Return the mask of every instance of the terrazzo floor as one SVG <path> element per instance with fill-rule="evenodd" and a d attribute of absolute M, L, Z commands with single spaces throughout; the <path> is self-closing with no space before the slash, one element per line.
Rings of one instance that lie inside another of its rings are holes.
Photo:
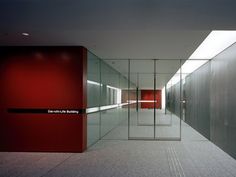
<path fill-rule="evenodd" d="M 125 126 L 121 124 L 120 126 L 114 129 L 101 140 L 92 146 L 84 153 L 27 153 L 5 152 L 0 152 L 0 177 L 124 177 L 181 177 L 236 177 L 236 161 L 185 123 L 183 123 L 182 130 L 182 141 L 145 141 L 127 140 L 123 139 Z M 120 139 L 113 140 L 119 134 Z"/>

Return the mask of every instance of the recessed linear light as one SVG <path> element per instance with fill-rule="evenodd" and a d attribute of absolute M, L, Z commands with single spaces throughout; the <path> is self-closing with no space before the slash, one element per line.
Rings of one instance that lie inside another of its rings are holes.
<path fill-rule="evenodd" d="M 215 30 L 210 33 L 200 45 L 193 53 L 185 63 L 181 66 L 182 68 L 182 79 L 186 78 L 185 77 L 193 72 L 203 65 L 209 60 L 213 58 L 230 46 L 236 42 L 236 31 L 229 31 Z M 167 84 L 167 88 L 169 88 L 174 85 L 180 81 L 180 68 L 177 72 L 171 79 Z"/>
<path fill-rule="evenodd" d="M 213 58 L 230 46 L 236 42 L 236 31 L 231 31 L 213 30 L 200 45 L 189 58 L 182 66 L 182 73 L 189 74 L 193 72 L 206 63 L 208 59 L 212 59 Z M 198 59 L 196 60 L 192 60 L 191 62 L 191 59 Z"/>
<path fill-rule="evenodd" d="M 22 33 L 23 36 L 29 36 L 29 33 L 23 32 L 25 33 Z"/>
<path fill-rule="evenodd" d="M 229 31 L 215 30 L 211 32 L 201 44 L 194 52 L 189 58 L 190 59 L 211 59 L 236 42 L 236 31 Z"/>

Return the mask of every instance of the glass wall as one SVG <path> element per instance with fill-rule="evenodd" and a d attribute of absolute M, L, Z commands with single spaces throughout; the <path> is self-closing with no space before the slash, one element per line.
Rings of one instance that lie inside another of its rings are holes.
<path fill-rule="evenodd" d="M 236 99 L 233 99 L 235 83 L 230 82 L 235 75 L 234 69 L 235 63 L 235 52 L 236 44 L 232 46 L 214 58 L 210 61 L 201 59 L 187 60 L 102 60 L 88 52 L 88 80 L 87 87 L 88 109 L 92 110 L 88 114 L 88 146 L 102 138 L 107 139 L 136 139 L 181 140 L 181 120 L 183 120 L 198 131 L 235 157 L 235 143 L 232 143 L 235 136 L 233 129 L 234 120 L 231 115 L 235 112 L 233 108 Z M 221 89 L 222 83 L 227 89 Z"/>
<path fill-rule="evenodd" d="M 128 69 L 128 61 L 110 60 L 103 60 L 101 63 L 101 75 L 102 91 L 101 106 L 106 108 L 112 107 L 111 109 L 101 110 L 101 136 L 105 139 L 128 139 L 128 132 L 127 123 L 128 119 L 127 104 L 127 99 L 128 81 L 127 77 Z M 113 68 L 122 68 L 119 72 Z"/>
<path fill-rule="evenodd" d="M 178 71 L 180 67 L 180 60 L 108 60 L 102 60 L 90 53 L 88 53 L 88 80 L 87 84 L 88 114 L 88 147 L 100 139 L 145 139 L 176 140 L 180 139 L 181 119 L 181 106 L 180 99 L 181 85 L 176 80 L 180 81 L 181 75 Z"/>
<path fill-rule="evenodd" d="M 88 51 L 87 76 L 87 103 L 88 107 L 87 112 L 87 145 L 88 147 L 96 142 L 100 139 L 128 139 L 128 78 L 128 60 L 121 61 L 115 60 L 102 60 L 93 54 Z M 119 72 L 113 68 L 122 67 L 122 70 Z"/>
<path fill-rule="evenodd" d="M 129 93 L 130 97 L 129 126 L 129 139 L 148 139 L 152 140 L 156 139 L 161 140 L 181 140 L 181 87 L 180 83 L 181 77 L 180 68 L 181 64 L 181 60 L 169 60 L 130 60 L 130 82 Z"/>
<path fill-rule="evenodd" d="M 156 109 L 155 110 L 156 123 L 155 127 L 156 131 L 155 137 L 156 139 L 165 140 L 180 140 L 181 136 L 180 134 L 181 128 L 181 114 L 180 116 L 181 108 L 181 101 L 180 97 L 181 93 L 181 87 L 180 85 L 181 73 L 177 71 L 180 69 L 181 65 L 181 60 L 174 59 L 176 60 L 159 60 L 155 61 L 156 68 L 155 85 L 156 90 L 159 90 L 166 93 L 164 97 L 161 99 L 165 99 L 165 105 L 162 105 Z"/>
<path fill-rule="evenodd" d="M 130 89 L 130 111 L 129 118 L 130 122 L 129 127 L 129 139 L 154 139 L 154 99 L 153 95 L 154 89 L 154 60 L 130 60 L 130 82 L 131 80 Z"/>
<path fill-rule="evenodd" d="M 100 105 L 100 98 L 101 86 L 100 81 L 101 83 L 100 72 L 101 72 L 100 67 L 100 59 L 94 55 L 92 53 L 88 52 L 87 69 L 87 107 L 90 108 L 98 108 Z M 87 116 L 87 146 L 91 145 L 100 139 L 100 113 L 99 111 L 97 112 L 89 113 Z"/>

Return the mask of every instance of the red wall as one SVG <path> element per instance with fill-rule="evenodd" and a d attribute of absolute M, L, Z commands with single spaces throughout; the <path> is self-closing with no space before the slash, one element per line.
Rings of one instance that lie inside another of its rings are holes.
<path fill-rule="evenodd" d="M 154 99 L 154 91 L 152 90 L 141 90 L 141 100 L 148 100 L 153 101 Z M 161 108 L 161 90 L 157 90 L 155 91 L 156 93 L 156 108 L 162 109 Z M 152 108 L 153 110 L 154 106 L 154 101 L 153 103 L 149 103 L 141 102 L 141 108 Z"/>
<path fill-rule="evenodd" d="M 65 152 L 81 152 L 86 149 L 87 139 L 87 122 L 86 114 L 44 114 L 22 113 L 9 113 L 6 109 L 13 108 L 58 109 L 86 109 L 87 106 L 86 99 L 87 50 L 82 47 L 1 47 L 0 50 L 0 136 L 0 151 L 42 151 Z"/>

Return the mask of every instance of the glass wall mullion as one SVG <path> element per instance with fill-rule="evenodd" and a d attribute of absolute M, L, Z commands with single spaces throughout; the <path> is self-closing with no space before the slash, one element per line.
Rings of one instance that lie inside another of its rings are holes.
<path fill-rule="evenodd" d="M 183 106 L 181 105 L 183 105 L 182 90 L 182 60 L 180 60 L 180 132 L 179 137 L 181 141 L 182 130 L 181 132 L 182 120 L 183 116 L 182 118 L 183 114 Z"/>
<path fill-rule="evenodd" d="M 128 139 L 130 139 L 130 125 L 131 127 L 130 122 L 130 58 L 128 61 Z"/>
<path fill-rule="evenodd" d="M 154 140 L 156 137 L 156 60 L 154 60 Z"/>

